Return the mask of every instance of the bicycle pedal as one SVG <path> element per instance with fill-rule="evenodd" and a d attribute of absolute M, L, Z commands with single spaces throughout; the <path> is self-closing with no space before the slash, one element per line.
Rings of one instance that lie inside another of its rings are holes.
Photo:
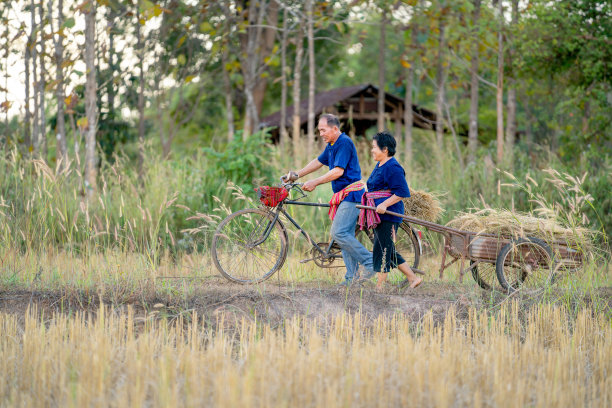
<path fill-rule="evenodd" d="M 298 262 L 301 263 L 301 264 L 309 262 L 314 260 L 314 258 L 309 258 L 301 260 Z"/>

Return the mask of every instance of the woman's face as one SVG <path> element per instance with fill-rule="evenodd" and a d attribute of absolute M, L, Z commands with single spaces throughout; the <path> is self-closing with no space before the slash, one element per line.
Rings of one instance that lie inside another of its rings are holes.
<path fill-rule="evenodd" d="M 376 140 L 372 140 L 372 147 L 371 152 L 374 160 L 377 161 L 381 161 L 388 157 L 387 153 L 387 149 L 381 150 L 378 145 Z"/>

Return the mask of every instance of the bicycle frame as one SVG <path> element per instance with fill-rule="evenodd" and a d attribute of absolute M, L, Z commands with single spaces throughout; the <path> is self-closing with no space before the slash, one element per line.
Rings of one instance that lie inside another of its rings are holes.
<path fill-rule="evenodd" d="M 279 218 L 281 213 L 297 228 L 304 237 L 320 254 L 326 258 L 339 258 L 342 256 L 336 255 L 330 255 L 330 251 L 334 243 L 332 238 L 324 252 L 320 247 L 310 236 L 298 222 L 290 216 L 284 208 L 285 205 L 294 205 L 329 208 L 331 204 L 325 203 L 302 202 L 300 201 L 296 201 L 307 196 L 300 187 L 301 183 L 286 183 L 281 179 L 282 185 L 290 191 L 293 189 L 297 189 L 301 195 L 298 199 L 291 200 L 286 199 L 278 205 L 275 209 L 269 211 L 274 213 L 274 219 L 270 222 L 265 231 L 263 237 L 256 241 L 252 246 L 256 246 L 262 243 L 267 239 L 275 224 L 279 222 L 284 229 L 284 226 Z"/>
<path fill-rule="evenodd" d="M 330 251 L 334 243 L 333 238 L 329 243 L 325 251 L 323 251 L 320 247 L 310 236 L 300 224 L 292 217 L 288 214 L 283 205 L 298 205 L 305 206 L 329 208 L 330 204 L 307 202 L 303 202 L 292 200 L 285 200 L 277 206 L 275 210 L 270 211 L 274 213 L 274 219 L 270 222 L 261 238 L 252 245 L 255 246 L 259 245 L 267 239 L 274 226 L 277 222 L 282 223 L 280 219 L 281 212 L 300 232 L 311 245 L 325 257 L 329 257 Z M 335 255 L 331 257 L 340 257 Z"/>
<path fill-rule="evenodd" d="M 295 205 L 317 207 L 329 208 L 331 204 L 325 203 L 302 202 L 300 201 L 296 201 L 307 196 L 300 187 L 301 184 L 295 183 L 283 183 L 283 186 L 286 187 L 290 191 L 295 188 L 303 195 L 293 200 L 286 199 L 282 202 L 273 210 L 268 210 L 274 214 L 274 218 L 267 227 L 262 238 L 252 245 L 257 246 L 266 240 L 271 232 L 275 224 L 279 222 L 284 230 L 284 226 L 282 222 L 279 218 L 281 213 L 294 225 L 311 245 L 314 248 L 324 257 L 327 259 L 332 259 L 341 258 L 342 255 L 330 254 L 334 241 L 332 238 L 324 251 L 301 226 L 298 222 L 291 217 L 284 208 L 285 205 Z M 416 238 L 419 247 L 414 249 L 420 253 L 422 253 L 422 245 L 420 237 L 412 231 Z M 357 205 L 358 208 L 363 206 Z"/>

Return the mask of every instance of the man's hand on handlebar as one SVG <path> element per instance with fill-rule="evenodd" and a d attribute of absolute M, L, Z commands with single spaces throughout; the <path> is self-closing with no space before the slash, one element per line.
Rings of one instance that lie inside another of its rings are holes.
<path fill-rule="evenodd" d="M 318 186 L 317 185 L 313 180 L 311 180 L 303 184 L 303 190 L 310 192 L 315 190 L 314 189 Z"/>

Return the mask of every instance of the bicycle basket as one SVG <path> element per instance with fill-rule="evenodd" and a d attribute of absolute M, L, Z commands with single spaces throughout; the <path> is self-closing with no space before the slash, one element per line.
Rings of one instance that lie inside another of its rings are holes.
<path fill-rule="evenodd" d="M 262 186 L 254 189 L 259 195 L 260 202 L 266 206 L 271 207 L 275 207 L 283 201 L 288 195 L 288 191 L 283 187 Z"/>

